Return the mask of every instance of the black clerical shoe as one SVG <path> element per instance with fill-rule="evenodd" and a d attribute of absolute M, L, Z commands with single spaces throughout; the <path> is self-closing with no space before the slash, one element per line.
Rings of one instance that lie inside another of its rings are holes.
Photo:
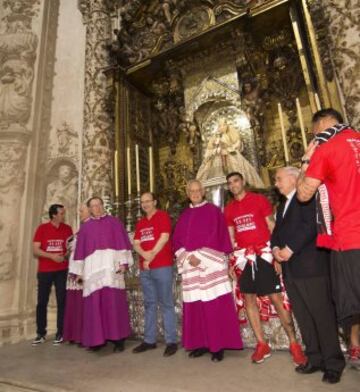
<path fill-rule="evenodd" d="M 125 348 L 125 340 L 123 339 L 117 341 L 113 341 L 114 345 L 113 352 L 123 352 Z"/>
<path fill-rule="evenodd" d="M 178 347 L 176 343 L 170 343 L 169 345 L 168 343 L 165 349 L 163 355 L 164 357 L 168 357 L 174 355 L 177 351 Z"/>
<path fill-rule="evenodd" d="M 200 348 L 193 350 L 189 353 L 189 357 L 192 358 L 197 358 L 202 356 L 208 352 L 208 349 L 206 348 Z"/>
<path fill-rule="evenodd" d="M 131 351 L 134 353 L 141 353 L 149 350 L 154 349 L 157 347 L 156 343 L 151 344 L 146 342 L 142 342 L 141 344 L 136 347 Z"/>
<path fill-rule="evenodd" d="M 101 350 L 105 345 L 104 344 L 102 345 L 95 346 L 89 347 L 88 346 L 87 351 L 92 352 L 97 352 Z"/>
<path fill-rule="evenodd" d="M 322 380 L 322 381 L 326 383 L 333 384 L 340 382 L 341 376 L 341 372 L 340 372 L 333 370 L 325 370 Z"/>
<path fill-rule="evenodd" d="M 318 371 L 322 371 L 323 370 L 322 368 L 318 366 L 314 366 L 309 362 L 308 362 L 304 365 L 298 365 L 295 369 L 295 371 L 301 374 L 310 374 L 314 373 Z"/>
<path fill-rule="evenodd" d="M 211 360 L 215 362 L 219 362 L 223 360 L 224 358 L 224 350 L 221 350 L 217 352 L 213 352 L 211 358 Z"/>

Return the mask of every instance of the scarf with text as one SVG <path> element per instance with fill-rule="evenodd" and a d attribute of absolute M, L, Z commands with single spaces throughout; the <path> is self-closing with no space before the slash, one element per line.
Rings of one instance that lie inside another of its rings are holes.
<path fill-rule="evenodd" d="M 327 187 L 322 183 L 319 187 L 315 197 L 316 199 L 316 215 L 318 236 L 322 236 L 324 241 L 327 241 L 324 239 L 332 236 L 332 226 L 333 216 L 330 208 L 329 197 Z M 346 124 L 336 124 L 336 125 L 325 130 L 319 133 L 315 137 L 315 139 L 318 143 L 318 145 L 324 144 L 341 132 L 346 129 L 352 129 Z"/>

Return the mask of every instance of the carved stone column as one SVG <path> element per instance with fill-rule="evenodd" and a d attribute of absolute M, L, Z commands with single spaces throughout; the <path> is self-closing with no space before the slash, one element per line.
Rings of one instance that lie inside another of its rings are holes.
<path fill-rule="evenodd" d="M 27 151 L 30 138 L 32 133 L 29 127 L 32 105 L 32 93 L 34 74 L 34 65 L 38 44 L 38 37 L 32 30 L 32 18 L 38 16 L 38 1 L 33 0 L 29 1 L 3 2 L 2 6 L 6 14 L 0 21 L 0 162 L 0 317 L 0 345 L 2 340 L 6 341 L 15 335 L 22 335 L 21 331 L 14 329 L 19 328 L 17 323 L 11 321 L 12 315 L 18 313 L 18 275 L 21 268 L 20 250 L 21 214 L 21 202 L 24 190 L 25 182 Z"/>
<path fill-rule="evenodd" d="M 308 0 L 310 10 L 317 32 L 320 47 L 327 44 L 330 50 L 329 52 L 339 83 L 344 99 L 344 105 L 347 113 L 348 121 L 356 128 L 360 128 L 360 39 L 359 41 L 360 32 L 359 19 L 360 5 L 358 0 Z M 327 34 L 323 34 L 325 28 Z"/>
<path fill-rule="evenodd" d="M 112 196 L 112 171 L 114 135 L 114 120 L 109 103 L 111 91 L 107 85 L 106 77 L 103 71 L 109 66 L 109 59 L 107 45 L 110 45 L 111 35 L 110 0 L 83 0 L 78 3 L 82 12 L 86 26 L 85 88 L 84 120 L 83 139 L 81 194 L 84 200 L 93 195 Z"/>

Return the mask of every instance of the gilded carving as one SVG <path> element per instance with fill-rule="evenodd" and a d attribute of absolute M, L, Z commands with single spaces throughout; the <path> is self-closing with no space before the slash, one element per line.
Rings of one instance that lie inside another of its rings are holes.
<path fill-rule="evenodd" d="M 149 57 L 173 46 L 177 43 L 199 34 L 217 24 L 237 15 L 245 13 L 250 9 L 264 4 L 271 0 L 151 0 L 145 4 L 138 0 L 126 2 L 120 7 L 121 23 L 121 28 L 116 30 L 116 40 L 112 43 L 110 51 L 112 56 L 121 66 L 129 66 L 143 61 Z"/>
<path fill-rule="evenodd" d="M 207 7 L 202 6 L 198 7 L 195 7 L 188 10 L 180 17 L 176 24 L 174 34 L 174 43 L 184 40 L 207 29 L 211 26 L 215 24 L 215 16 L 212 10 Z"/>

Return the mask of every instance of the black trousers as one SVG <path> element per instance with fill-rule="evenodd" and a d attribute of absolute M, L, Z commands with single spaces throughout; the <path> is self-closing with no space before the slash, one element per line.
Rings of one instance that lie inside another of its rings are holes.
<path fill-rule="evenodd" d="M 298 323 L 305 347 L 305 353 L 310 363 L 314 366 L 322 367 L 327 370 L 333 370 L 341 372 L 345 366 L 345 361 L 339 344 L 338 329 L 336 318 L 334 305 L 331 297 L 329 276 L 325 276 L 306 278 L 294 278 L 287 276 L 284 280 L 285 285 L 291 304 L 293 308 L 293 312 Z"/>
<path fill-rule="evenodd" d="M 62 271 L 46 272 L 38 272 L 37 276 L 38 282 L 38 290 L 36 314 L 37 330 L 38 335 L 45 336 L 47 332 L 47 308 L 51 290 L 53 283 L 55 287 L 57 306 L 57 334 L 62 335 L 66 293 L 66 289 L 67 269 Z"/>

